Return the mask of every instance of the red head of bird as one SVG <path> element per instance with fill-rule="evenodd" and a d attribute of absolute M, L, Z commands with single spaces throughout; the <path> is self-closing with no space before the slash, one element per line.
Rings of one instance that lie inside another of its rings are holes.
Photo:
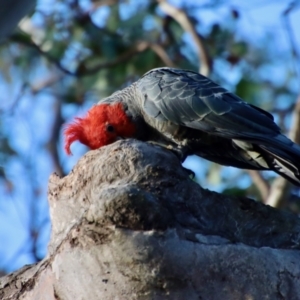
<path fill-rule="evenodd" d="M 128 138 L 133 137 L 136 131 L 136 127 L 129 117 L 126 114 L 121 103 L 116 103 L 114 104 L 101 104 L 93 106 L 88 112 L 86 116 L 82 118 L 75 118 L 75 121 L 67 126 L 64 132 L 65 138 L 65 150 L 69 156 L 71 153 L 70 147 L 73 142 L 77 140 L 91 149 L 97 149 L 101 147 L 112 143 L 121 138 Z"/>

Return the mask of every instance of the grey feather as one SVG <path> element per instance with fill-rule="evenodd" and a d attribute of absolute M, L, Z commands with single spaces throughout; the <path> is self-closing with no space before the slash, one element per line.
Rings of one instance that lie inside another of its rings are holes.
<path fill-rule="evenodd" d="M 242 99 L 205 77 L 195 72 L 170 68 L 158 68 L 148 72 L 139 80 L 127 88 L 112 95 L 100 102 L 122 102 L 129 116 L 136 120 L 141 120 L 137 137 L 144 140 L 153 140 L 165 145 L 185 149 L 184 154 L 195 154 L 218 163 L 243 168 L 262 170 L 271 169 L 300 187 L 300 147 L 281 134 L 279 127 L 274 123 L 273 116 L 260 108 L 246 103 Z"/>

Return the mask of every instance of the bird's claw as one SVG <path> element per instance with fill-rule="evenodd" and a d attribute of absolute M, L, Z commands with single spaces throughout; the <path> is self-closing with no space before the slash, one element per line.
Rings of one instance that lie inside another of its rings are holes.
<path fill-rule="evenodd" d="M 172 145 L 167 145 L 154 141 L 148 141 L 150 144 L 162 147 L 162 148 L 170 150 L 180 161 L 182 163 L 183 163 L 188 155 L 188 153 L 187 149 L 183 148 L 175 147 Z M 182 166 L 182 167 L 188 174 L 191 179 L 193 179 L 195 178 L 195 174 L 193 171 Z"/>
<path fill-rule="evenodd" d="M 180 161 L 182 163 L 184 162 L 188 155 L 188 151 L 186 148 L 176 147 L 171 144 L 164 144 L 159 142 L 153 141 L 149 141 L 147 142 L 153 145 L 162 147 L 162 148 L 170 150 L 172 153 L 176 155 L 176 156 Z"/>

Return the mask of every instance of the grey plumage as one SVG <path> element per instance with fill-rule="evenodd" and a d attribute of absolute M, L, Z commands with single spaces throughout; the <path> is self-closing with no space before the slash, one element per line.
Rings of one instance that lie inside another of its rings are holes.
<path fill-rule="evenodd" d="M 215 162 L 240 168 L 263 170 L 271 169 L 295 184 L 300 186 L 300 147 L 281 134 L 279 127 L 274 123 L 272 115 L 262 109 L 246 103 L 242 99 L 218 85 L 209 79 L 195 72 L 169 68 L 158 68 L 150 71 L 129 87 L 112 95 L 100 102 L 122 102 L 127 113 L 138 125 L 139 130 L 136 138 L 144 140 L 152 140 L 164 145 L 179 149 L 183 154 L 183 158 L 190 154 L 195 154 Z"/>

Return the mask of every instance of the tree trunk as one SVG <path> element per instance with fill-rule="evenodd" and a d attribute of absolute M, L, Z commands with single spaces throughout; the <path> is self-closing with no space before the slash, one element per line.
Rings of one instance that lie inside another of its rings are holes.
<path fill-rule="evenodd" d="M 60 300 L 75 299 L 99 300 L 120 299 L 182 299 L 186 300 L 211 299 L 300 299 L 300 234 L 300 221 L 296 215 L 269 207 L 246 198 L 230 197 L 205 190 L 191 180 L 174 154 L 158 147 L 137 141 L 128 140 L 118 142 L 98 150 L 87 153 L 68 176 L 61 178 L 54 174 L 49 180 L 49 201 L 51 209 L 52 233 L 48 256 L 41 262 L 1 278 L 0 289 L 0 299 Z"/>

